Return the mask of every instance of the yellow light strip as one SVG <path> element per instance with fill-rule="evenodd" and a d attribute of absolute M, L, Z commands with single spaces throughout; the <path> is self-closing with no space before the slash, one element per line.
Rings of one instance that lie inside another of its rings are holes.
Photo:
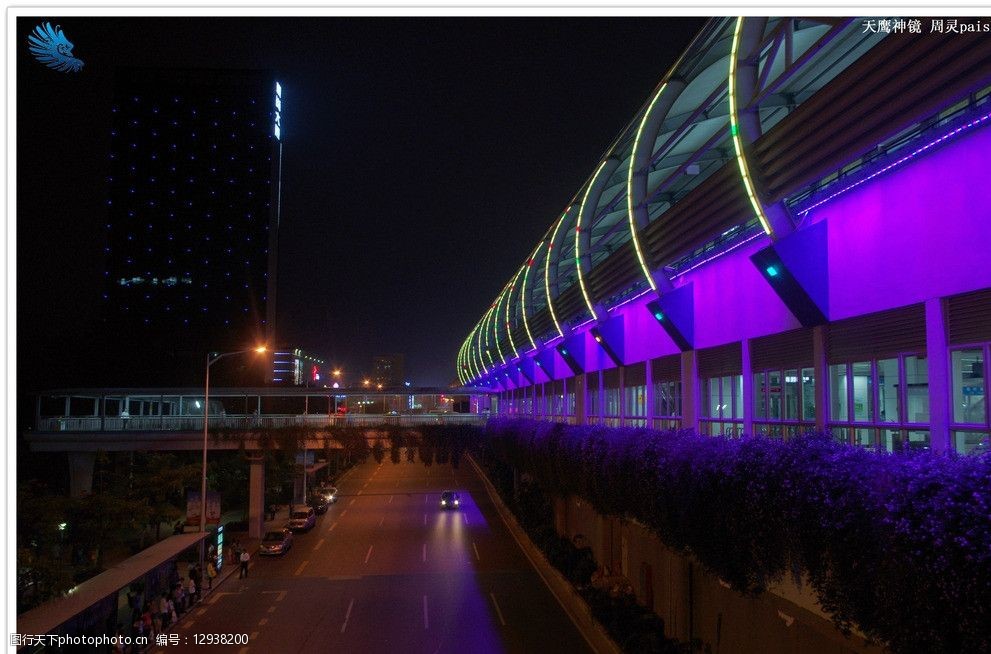
<path fill-rule="evenodd" d="M 552 320 L 560 336 L 564 337 L 558 321 L 554 309 L 550 291 L 549 278 L 549 269 L 552 251 L 557 234 L 567 214 L 571 207 L 568 207 L 560 218 L 551 236 L 548 246 L 545 261 L 545 293 Z"/>
<path fill-rule="evenodd" d="M 457 372 L 462 385 L 466 385 L 467 381 L 467 376 L 464 371 L 465 367 L 464 360 L 464 351 L 467 344 L 467 339 L 465 339 L 460 347 L 457 358 Z"/>
<path fill-rule="evenodd" d="M 484 351 L 489 361 L 492 368 L 495 368 L 494 358 L 491 355 L 488 334 L 488 325 L 494 310 L 494 304 L 486 314 L 483 319 L 482 326 L 484 337 L 484 345 L 485 349 Z"/>
<path fill-rule="evenodd" d="M 519 279 L 520 275 L 524 272 L 525 264 L 518 272 L 510 286 L 506 308 L 506 320 L 505 324 L 510 343 L 513 350 L 514 357 L 519 358 L 519 353 L 512 337 L 512 332 L 510 320 L 510 310 L 512 306 L 511 297 L 514 289 Z"/>
<path fill-rule="evenodd" d="M 647 266 L 641 247 L 637 233 L 633 202 L 633 187 L 634 165 L 643 131 L 657 101 L 663 93 L 667 86 L 667 82 L 664 82 L 652 99 L 641 121 L 635 138 L 628 171 L 627 198 L 628 218 L 631 236 L 639 263 L 645 277 L 652 290 L 656 291 L 657 287 Z"/>
<path fill-rule="evenodd" d="M 730 67 L 728 81 L 728 94 L 730 114 L 730 130 L 745 190 L 757 217 L 767 235 L 772 235 L 769 222 L 757 197 L 755 188 L 744 153 L 742 141 L 740 134 L 738 110 L 736 95 L 736 85 L 738 50 L 744 17 L 738 17 L 733 39 L 730 58 Z"/>
<path fill-rule="evenodd" d="M 481 376 L 477 363 L 472 345 L 475 332 L 477 329 L 477 325 L 469 332 L 468 345 L 466 352 L 466 356 L 473 381 Z"/>
<path fill-rule="evenodd" d="M 526 309 L 526 295 L 527 283 L 529 272 L 540 249 L 542 240 L 525 265 L 525 270 L 522 291 L 521 289 L 522 308 L 525 330 L 533 348 L 536 351 L 537 347 L 529 327 Z"/>
<path fill-rule="evenodd" d="M 477 337 L 473 337 L 473 339 L 477 344 L 475 352 L 477 357 L 480 371 L 480 376 L 488 374 L 488 370 L 485 365 L 484 359 L 482 355 L 482 320 L 476 325 L 475 332 L 477 333 Z"/>
<path fill-rule="evenodd" d="M 580 245 L 581 221 L 585 211 L 585 207 L 589 197 L 590 192 L 607 161 L 604 160 L 599 167 L 593 176 L 585 193 L 580 207 L 575 234 L 575 259 L 579 283 L 584 299 L 593 319 L 598 320 L 598 317 L 589 296 L 584 281 L 581 264 L 580 253 Z"/>
<path fill-rule="evenodd" d="M 503 300 L 506 295 L 509 286 L 508 283 L 500 294 L 495 306 L 495 311 L 493 321 L 493 329 L 494 339 L 499 356 L 502 363 L 504 366 L 506 364 L 506 360 L 501 349 L 501 346 L 499 342 L 498 327 L 500 320 L 500 308 Z"/>

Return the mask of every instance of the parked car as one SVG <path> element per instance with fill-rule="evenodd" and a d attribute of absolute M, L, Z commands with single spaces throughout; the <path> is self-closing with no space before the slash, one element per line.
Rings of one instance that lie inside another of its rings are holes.
<path fill-rule="evenodd" d="M 259 550 L 259 554 L 264 555 L 279 555 L 284 554 L 292 547 L 293 539 L 293 535 L 291 530 L 288 528 L 276 531 L 268 531 L 263 538 Z"/>
<path fill-rule="evenodd" d="M 441 508 L 448 509 L 456 509 L 460 507 L 460 495 L 456 492 L 447 490 L 442 493 L 440 502 Z"/>
<path fill-rule="evenodd" d="M 292 531 L 307 531 L 313 528 L 316 523 L 316 515 L 312 508 L 307 507 L 305 510 L 294 510 L 291 515 L 288 526 Z"/>
<path fill-rule="evenodd" d="M 309 507 L 313 509 L 316 514 L 324 514 L 328 509 L 330 503 L 326 496 L 320 493 L 312 494 L 307 503 Z"/>

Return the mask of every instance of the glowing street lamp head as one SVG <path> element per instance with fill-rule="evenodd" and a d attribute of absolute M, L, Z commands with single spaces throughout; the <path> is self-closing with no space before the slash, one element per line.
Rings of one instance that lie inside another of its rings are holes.
<path fill-rule="evenodd" d="M 267 347 L 265 345 L 261 345 L 254 348 L 254 352 L 261 354 L 261 353 L 265 353 L 267 351 Z"/>

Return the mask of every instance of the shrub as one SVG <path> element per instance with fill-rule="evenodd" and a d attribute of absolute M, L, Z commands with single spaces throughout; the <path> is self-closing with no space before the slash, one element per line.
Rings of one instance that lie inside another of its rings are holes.
<path fill-rule="evenodd" d="M 703 566 L 744 594 L 758 594 L 787 573 L 804 571 L 822 606 L 844 631 L 855 625 L 870 638 L 887 643 L 896 652 L 991 652 L 991 456 L 943 457 L 925 453 L 895 456 L 841 445 L 826 435 L 810 434 L 786 441 L 747 437 L 734 440 L 699 436 L 691 432 L 567 425 L 512 419 L 493 419 L 488 426 L 487 456 L 536 478 L 549 492 L 582 496 L 601 514 L 633 518 L 647 526 L 669 547 L 695 557 Z"/>

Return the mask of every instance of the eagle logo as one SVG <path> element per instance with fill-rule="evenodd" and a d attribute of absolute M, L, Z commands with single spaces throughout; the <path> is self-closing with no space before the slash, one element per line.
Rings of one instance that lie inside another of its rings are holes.
<path fill-rule="evenodd" d="M 49 22 L 45 22 L 35 27 L 34 32 L 28 35 L 29 49 L 36 59 L 50 68 L 63 72 L 78 72 L 84 65 L 84 61 L 72 56 L 74 44 L 67 40 L 59 25 L 53 28 Z"/>

